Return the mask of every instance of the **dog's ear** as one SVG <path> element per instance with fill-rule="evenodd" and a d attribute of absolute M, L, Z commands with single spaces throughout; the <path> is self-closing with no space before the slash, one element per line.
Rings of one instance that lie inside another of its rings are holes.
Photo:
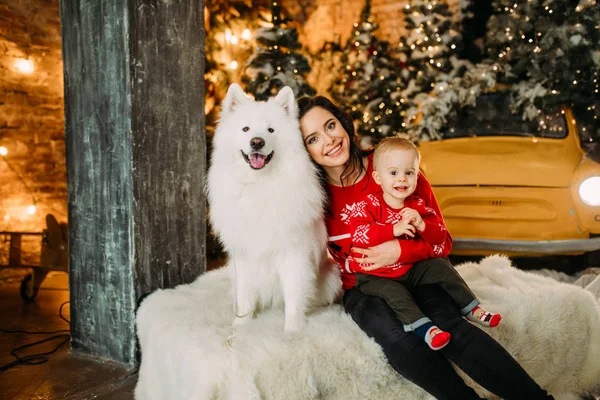
<path fill-rule="evenodd" d="M 297 118 L 298 114 L 297 104 L 294 95 L 293 90 L 288 86 L 284 86 L 279 92 L 275 98 L 274 101 L 281 106 L 282 106 L 288 115 Z"/>
<path fill-rule="evenodd" d="M 226 114 L 232 111 L 240 104 L 247 102 L 251 100 L 245 93 L 241 87 L 236 83 L 232 83 L 229 87 L 226 95 L 222 103 L 221 113 Z"/>

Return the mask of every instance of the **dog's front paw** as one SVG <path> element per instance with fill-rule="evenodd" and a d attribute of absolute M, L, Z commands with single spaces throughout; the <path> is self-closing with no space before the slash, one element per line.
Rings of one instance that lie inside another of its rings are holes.
<path fill-rule="evenodd" d="M 285 332 L 295 332 L 300 330 L 306 323 L 306 318 L 302 315 L 298 315 L 300 316 L 286 317 L 284 329 Z"/>

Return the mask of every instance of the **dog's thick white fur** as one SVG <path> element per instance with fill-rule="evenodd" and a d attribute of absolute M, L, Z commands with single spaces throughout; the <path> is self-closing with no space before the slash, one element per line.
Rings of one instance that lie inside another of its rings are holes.
<path fill-rule="evenodd" d="M 299 330 L 305 319 L 305 314 L 312 305 L 331 304 L 341 289 L 338 269 L 327 261 L 326 248 L 327 236 L 323 218 L 325 195 L 316 169 L 305 150 L 299 126 L 297 105 L 291 88 L 285 87 L 273 98 L 266 102 L 257 102 L 247 96 L 238 84 L 232 84 L 223 102 L 219 122 L 215 132 L 207 186 L 211 224 L 227 251 L 234 283 L 233 288 L 236 314 L 234 325 L 249 322 L 255 313 L 271 306 L 278 307 L 285 303 L 285 331 Z"/>
<path fill-rule="evenodd" d="M 232 285 L 229 275 L 229 267 L 209 272 L 190 284 L 155 292 L 142 303 L 136 317 L 142 357 L 135 397 L 139 400 L 260 400 L 349 399 L 372 400 L 378 399 L 431 400 L 431 396 L 395 372 L 390 366 L 379 346 L 364 334 L 338 304 L 322 308 L 308 316 L 309 322 L 301 332 L 282 335 L 284 318 L 280 310 L 267 310 L 249 324 L 237 330 L 232 340 L 227 340 L 231 333 L 232 299 L 226 294 Z M 577 400 L 582 393 L 590 392 L 600 394 L 600 305 L 592 293 L 583 288 L 512 268 L 508 259 L 496 256 L 484 259 L 481 263 L 458 266 L 458 271 L 487 308 L 503 313 L 503 320 L 497 328 L 483 329 L 501 343 L 539 384 L 559 400 Z M 460 373 L 482 398 L 495 398 Z"/>

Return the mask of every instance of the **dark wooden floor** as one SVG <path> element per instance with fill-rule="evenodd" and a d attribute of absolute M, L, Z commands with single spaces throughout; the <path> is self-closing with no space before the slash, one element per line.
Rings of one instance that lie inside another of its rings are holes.
<path fill-rule="evenodd" d="M 92 359 L 72 354 L 68 341 L 55 353 L 47 356 L 48 362 L 37 365 L 19 365 L 4 371 L 0 371 L 0 400 L 85 400 L 89 399 L 104 400 L 132 400 L 137 377 L 137 371 L 127 370 L 120 365 L 104 360 Z M 59 307 L 69 300 L 67 273 L 51 272 L 43 283 L 35 302 L 27 304 L 22 301 L 19 292 L 20 282 L 29 270 L 0 269 L 0 330 L 35 332 L 69 330 L 69 324 L 59 316 Z M 15 357 L 10 354 L 16 347 L 54 336 L 53 334 L 40 335 L 23 333 L 7 333 L 0 331 L 0 368 L 15 361 Z M 67 338 L 68 331 L 56 333 L 60 336 L 44 344 L 18 352 L 19 356 L 48 352 Z M 226 259 L 215 257 L 209 257 L 206 268 L 210 270 L 221 267 Z M 70 319 L 70 304 L 64 304 L 62 315 L 66 320 Z"/>
<path fill-rule="evenodd" d="M 19 365 L 0 373 L 0 399 L 23 400 L 84 400 L 88 399 L 115 400 L 131 400 L 137 377 L 136 371 L 129 371 L 114 363 L 81 357 L 72 354 L 68 342 L 55 353 L 48 356 L 48 362 L 40 365 Z M 44 282 L 35 302 L 31 304 L 24 304 L 19 295 L 20 271 L 2 271 L 0 278 L 0 329 L 38 332 L 68 329 L 68 325 L 59 315 L 59 307 L 69 299 L 67 274 L 62 273 L 52 273 Z M 0 368 L 16 360 L 10 353 L 15 348 L 54 335 L 37 335 L 21 333 L 8 333 L 0 332 Z M 22 356 L 50 351 L 66 338 L 67 332 L 61 332 L 62 336 L 33 348 L 26 349 L 18 353 Z M 68 303 L 63 309 L 63 316 L 69 320 L 70 311 Z"/>

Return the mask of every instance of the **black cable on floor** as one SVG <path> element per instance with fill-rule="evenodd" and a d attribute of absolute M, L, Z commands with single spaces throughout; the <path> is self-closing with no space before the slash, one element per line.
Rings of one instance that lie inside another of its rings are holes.
<path fill-rule="evenodd" d="M 59 334 L 38 341 L 14 348 L 10 353 L 15 359 L 15 361 L 0 367 L 0 372 L 3 372 L 16 366 L 21 365 L 37 365 L 45 363 L 49 361 L 48 357 L 56 352 L 62 346 L 69 341 L 70 335 L 68 334 Z M 21 356 L 17 353 L 25 349 L 62 338 L 63 339 L 54 349 L 48 352 Z M 68 329 L 53 331 L 41 331 L 35 332 L 19 330 L 8 330 L 0 328 L 0 332 L 14 334 L 12 333 L 29 334 L 52 334 L 70 331 Z M 59 317 L 70 324 L 70 321 L 63 316 L 62 313 L 63 307 L 70 302 L 68 301 L 62 303 L 59 309 Z"/>
<path fill-rule="evenodd" d="M 59 308 L 59 317 L 69 324 L 70 326 L 70 320 L 67 320 L 62 314 L 62 310 L 65 305 L 70 303 L 70 301 L 64 301 Z"/>
<path fill-rule="evenodd" d="M 6 365 L 0 367 L 0 372 L 3 372 L 18 365 L 24 364 L 27 365 L 37 365 L 45 363 L 49 361 L 48 356 L 54 353 L 62 346 L 69 341 L 71 335 L 64 334 L 62 335 L 57 335 L 38 341 L 18 347 L 12 350 L 10 354 L 16 358 L 16 360 Z M 24 356 L 20 356 L 16 353 L 21 350 L 54 340 L 58 339 L 60 338 L 64 338 L 53 350 L 43 353 L 38 353 Z"/>

